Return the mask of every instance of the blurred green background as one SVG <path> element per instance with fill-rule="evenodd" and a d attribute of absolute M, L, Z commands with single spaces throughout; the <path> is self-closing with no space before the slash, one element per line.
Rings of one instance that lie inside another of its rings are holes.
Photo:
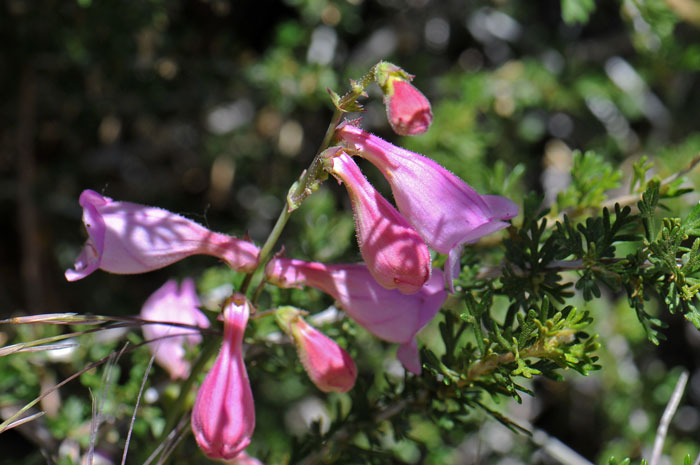
<path fill-rule="evenodd" d="M 684 167 L 700 150 L 700 4 L 694 0 L 543 0 L 538 2 L 430 0 L 192 0 L 188 1 L 4 0 L 0 4 L 0 209 L 4 227 L 0 232 L 0 316 L 57 312 L 136 315 L 145 299 L 169 277 L 196 276 L 203 292 L 237 279 L 208 258 L 196 257 L 147 275 L 119 276 L 98 272 L 81 281 L 67 284 L 62 275 L 82 248 L 80 192 L 88 187 L 115 199 L 160 206 L 193 219 L 213 229 L 263 242 L 278 214 L 288 188 L 313 157 L 332 114 L 326 87 L 344 93 L 349 78 L 358 78 L 380 59 L 390 60 L 416 76 L 414 83 L 432 100 L 435 122 L 427 134 L 410 139 L 392 136 L 377 87 L 372 87 L 363 120 L 365 129 L 437 160 L 483 193 L 507 194 L 520 204 L 520 196 L 535 190 L 551 203 L 569 183 L 573 149 L 593 150 L 623 171 L 621 195 L 634 161 L 647 154 L 655 164 L 654 172 L 663 178 Z M 594 313 L 603 345 L 601 373 L 563 383 L 533 382 L 537 396 L 518 407 L 500 407 L 554 436 L 593 462 L 605 463 L 610 456 L 647 457 L 658 420 L 681 367 L 692 374 L 688 390 L 671 432 L 673 464 L 698 451 L 700 424 L 700 335 L 681 317 L 665 317 L 667 340 L 657 347 L 648 342 L 625 301 L 612 294 L 592 304 L 581 304 Z M 485 419 L 476 420 L 474 429 L 440 437 L 428 424 L 417 430 L 420 446 L 398 443 L 386 445 L 396 463 L 557 463 L 535 443 Z M 336 262 L 359 261 L 348 200 L 335 183 L 327 183 L 292 219 L 281 240 L 289 256 Z M 36 442 L 56 451 L 66 435 L 85 445 L 85 422 L 90 420 L 89 386 L 100 387 L 100 372 L 61 390 L 60 408 L 48 417 L 50 438 L 13 431 L 0 435 L 0 464 L 44 463 Z M 300 369 L 282 366 L 283 357 L 258 373 L 275 373 L 282 380 L 266 388 L 265 379 L 254 379 L 259 419 L 253 446 L 262 455 L 289 447 L 288 429 L 280 421 L 280 411 L 304 399 L 310 388 L 283 377 Z M 0 407 L 19 405 L 80 367 L 76 362 L 50 360 L 43 354 L 0 358 Z M 128 417 L 149 354 L 137 352 L 121 369 L 112 403 L 124 402 Z M 151 406 L 143 413 L 136 440 L 156 428 L 163 413 Z M 116 461 L 124 437 L 122 424 L 103 440 L 108 454 Z M 316 311 L 330 302 L 308 291 L 293 298 Z M 117 342 L 81 347 L 91 361 L 109 352 Z M 368 355 L 387 348 L 359 334 L 357 351 Z M 680 214 L 700 198 L 693 192 L 672 205 Z M 362 164 L 368 177 L 385 193 L 389 190 L 377 172 Z M 2 344 L 15 339 L 17 329 L 0 326 Z M 23 337 L 36 337 L 57 329 L 31 327 Z M 383 366 L 381 356 L 364 368 L 368 372 Z M 159 371 L 156 381 L 166 387 L 168 378 Z"/>

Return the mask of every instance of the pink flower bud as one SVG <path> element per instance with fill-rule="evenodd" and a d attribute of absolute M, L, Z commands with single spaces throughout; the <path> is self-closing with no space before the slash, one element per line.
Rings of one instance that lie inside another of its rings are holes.
<path fill-rule="evenodd" d="M 211 325 L 205 315 L 198 309 L 200 303 L 195 291 L 194 281 L 188 278 L 183 281 L 180 290 L 175 280 L 170 280 L 150 296 L 143 306 L 140 315 L 142 319 L 167 323 L 182 324 L 207 328 Z M 179 378 L 186 379 L 189 375 L 190 365 L 185 356 L 185 345 L 191 347 L 200 343 L 202 339 L 200 333 L 196 330 L 164 324 L 147 324 L 142 327 L 144 337 L 148 340 L 154 340 L 158 341 L 148 345 L 156 360 L 170 375 L 173 380 Z"/>
<path fill-rule="evenodd" d="M 255 426 L 255 412 L 250 384 L 242 355 L 242 342 L 249 314 L 249 303 L 243 294 L 234 294 L 223 309 L 224 332 L 223 343 L 219 354 L 213 366 L 207 375 L 198 392 L 191 418 L 192 429 L 198 445 L 206 455 L 212 458 L 233 459 L 248 445 Z"/>
<path fill-rule="evenodd" d="M 418 292 L 409 295 L 382 287 L 373 278 L 366 266 L 361 264 L 343 264 L 331 265 L 294 259 L 278 258 L 272 260 L 266 267 L 267 278 L 269 282 L 283 288 L 306 286 L 314 287 L 334 297 L 343 310 L 359 324 L 380 339 L 405 345 L 413 345 L 415 335 L 436 315 L 446 297 L 442 272 L 434 268 L 432 276 Z M 420 373 L 420 364 L 415 362 L 415 356 L 413 362 L 405 367 L 416 373 Z M 399 359 L 403 362 L 412 359 L 407 356 Z M 404 347 L 402 354 L 411 355 Z"/>
<path fill-rule="evenodd" d="M 421 155 L 401 148 L 389 143 L 350 124 L 342 124 L 335 133 L 348 147 L 377 166 L 389 183 L 398 209 L 431 248 L 449 256 L 445 266 L 446 276 L 450 288 L 454 277 L 459 274 L 459 261 L 464 244 L 475 242 L 481 237 L 508 226 L 503 220 L 512 218 L 518 214 L 518 207 L 507 198 L 499 196 L 481 195 L 459 178 L 435 162 Z"/>
<path fill-rule="evenodd" d="M 336 151 L 335 155 L 327 157 L 325 161 L 328 171 L 345 184 L 349 194 L 354 214 L 359 248 L 365 263 L 377 282 L 388 289 L 396 289 L 405 293 L 413 293 L 418 291 L 431 275 L 431 257 L 425 242 L 400 213 L 385 199 L 374 188 L 367 180 L 351 157 L 341 151 Z"/>
<path fill-rule="evenodd" d="M 276 312 L 276 319 L 281 329 L 293 339 L 303 366 L 312 382 L 323 392 L 347 392 L 354 386 L 357 375 L 357 369 L 350 355 L 334 341 L 307 323 L 302 317 L 299 310 L 293 307 L 281 307 Z"/>
<path fill-rule="evenodd" d="M 257 265 L 259 249 L 252 243 L 208 230 L 202 226 L 177 214 L 158 208 L 126 202 L 114 201 L 91 190 L 84 190 L 80 197 L 80 204 L 83 208 L 83 221 L 89 236 L 73 268 L 66 271 L 65 275 L 68 282 L 81 279 L 98 269 L 117 274 L 128 274 L 143 273 L 164 267 L 191 255 L 200 254 L 216 256 L 238 271 L 251 272 Z"/>
<path fill-rule="evenodd" d="M 384 95 L 384 103 L 386 107 L 388 120 L 395 133 L 406 136 L 418 135 L 427 131 L 432 123 L 433 117 L 430 102 L 421 92 L 409 82 L 414 78 L 399 67 L 387 62 L 380 62 L 375 71 L 375 75 Z"/>

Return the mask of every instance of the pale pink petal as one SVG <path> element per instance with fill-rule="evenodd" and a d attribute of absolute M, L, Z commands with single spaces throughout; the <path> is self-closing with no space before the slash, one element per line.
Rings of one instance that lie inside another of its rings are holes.
<path fill-rule="evenodd" d="M 180 290 L 175 280 L 170 280 L 150 296 L 143 306 L 140 314 L 141 318 L 145 320 L 197 326 L 208 329 L 210 322 L 198 308 L 200 304 L 195 292 L 193 279 L 185 279 Z M 156 362 L 168 372 L 172 379 L 185 378 L 189 375 L 190 365 L 186 358 L 185 345 L 192 347 L 200 343 L 202 339 L 199 331 L 182 327 L 165 324 L 145 324 L 142 328 L 146 340 L 155 340 L 149 346 L 155 357 Z"/>
<path fill-rule="evenodd" d="M 119 274 L 143 273 L 164 267 L 194 254 L 202 254 L 216 256 L 238 271 L 249 272 L 256 269 L 259 249 L 252 243 L 208 230 L 195 222 L 163 209 L 126 202 L 114 201 L 88 189 L 81 194 L 80 203 L 83 208 L 83 221 L 89 235 L 82 252 L 76 261 L 74 269 L 66 271 L 66 278 L 71 281 L 83 278 L 97 269 Z"/>

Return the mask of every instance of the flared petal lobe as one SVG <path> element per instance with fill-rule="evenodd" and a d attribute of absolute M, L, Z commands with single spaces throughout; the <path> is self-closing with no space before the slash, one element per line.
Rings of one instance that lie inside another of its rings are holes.
<path fill-rule="evenodd" d="M 141 318 L 146 320 L 189 325 L 207 328 L 211 325 L 205 315 L 198 309 L 200 303 L 195 290 L 194 281 L 190 278 L 186 278 L 179 289 L 176 280 L 170 280 L 150 296 L 143 306 L 140 314 Z M 185 358 L 186 350 L 185 346 L 191 347 L 200 343 L 202 339 L 200 333 L 196 330 L 164 324 L 146 324 L 142 328 L 145 339 L 157 341 L 147 345 L 155 357 L 156 362 L 168 372 L 172 379 L 184 379 L 189 376 L 190 364 Z"/>
<path fill-rule="evenodd" d="M 349 316 L 375 336 L 386 341 L 402 344 L 411 344 L 416 334 L 437 314 L 447 295 L 444 288 L 442 271 L 434 269 L 431 277 L 419 291 L 410 295 L 387 289 L 377 284 L 364 264 L 341 264 L 331 265 L 294 259 L 276 258 L 267 265 L 266 270 L 268 281 L 283 288 L 306 286 L 314 287 L 332 296 Z M 413 362 L 412 369 L 417 366 Z"/>
<path fill-rule="evenodd" d="M 200 254 L 216 256 L 238 271 L 249 272 L 256 268 L 259 250 L 250 242 L 210 231 L 197 223 L 169 211 L 127 202 L 114 201 L 91 190 L 84 190 L 80 197 L 80 204 L 83 208 L 83 221 L 89 235 L 81 253 L 75 263 L 74 268 L 66 271 L 65 276 L 70 281 L 81 279 L 98 269 L 117 274 L 127 274 L 142 273 L 162 268 L 191 255 Z"/>
<path fill-rule="evenodd" d="M 397 352 L 397 357 L 404 367 L 413 373 L 420 374 L 421 368 L 420 358 L 416 340 L 414 339 L 409 342 L 399 345 Z"/>
<path fill-rule="evenodd" d="M 242 354 L 242 342 L 249 314 L 249 302 L 242 294 L 233 295 L 223 310 L 224 330 L 223 343 L 219 354 L 213 366 L 207 375 L 198 392 L 191 418 L 192 431 L 199 446 L 206 455 L 213 458 L 230 460 L 237 456 L 249 444 L 255 425 L 255 412 L 252 393 Z"/>
<path fill-rule="evenodd" d="M 449 263 L 446 269 L 449 279 L 454 272 L 454 265 L 464 244 L 475 242 L 483 236 L 508 226 L 504 220 L 513 218 L 518 212 L 517 206 L 507 198 L 498 196 L 482 196 L 459 178 L 435 162 L 421 155 L 393 145 L 350 124 L 342 124 L 335 134 L 347 147 L 376 166 L 389 182 L 398 209 L 431 248 L 443 254 L 448 254 Z"/>
<path fill-rule="evenodd" d="M 285 333 L 291 337 L 295 344 L 300 359 L 304 368 L 312 382 L 323 392 L 347 392 L 354 386 L 357 375 L 357 368 L 349 354 L 334 341 L 306 322 L 301 315 L 299 310 L 293 307 L 283 307 L 275 311 L 278 323 Z"/>
<path fill-rule="evenodd" d="M 385 199 L 376 190 L 367 180 L 351 157 L 342 151 L 338 151 L 326 159 L 327 170 L 346 186 L 353 209 L 359 247 L 363 258 L 369 270 L 377 282 L 388 289 L 397 289 L 405 293 L 416 293 L 430 277 L 431 267 L 431 258 L 425 242 L 400 213 Z"/>

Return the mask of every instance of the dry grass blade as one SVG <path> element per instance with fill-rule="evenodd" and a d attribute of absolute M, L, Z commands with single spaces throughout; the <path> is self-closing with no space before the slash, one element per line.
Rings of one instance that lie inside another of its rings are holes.
<path fill-rule="evenodd" d="M 101 384 L 102 386 L 99 406 L 97 406 L 91 389 L 90 392 L 92 403 L 92 417 L 90 433 L 90 441 L 87 453 L 87 464 L 92 465 L 95 446 L 96 442 L 97 432 L 102 419 L 102 414 L 106 397 L 107 391 L 111 382 L 111 377 L 113 369 L 129 345 L 128 341 L 111 361 L 109 361 L 102 376 Z"/>
<path fill-rule="evenodd" d="M 168 457 L 187 432 L 186 426 L 187 426 L 189 418 L 188 416 L 183 416 L 175 427 L 170 432 L 146 460 L 142 465 L 150 465 L 163 451 L 163 456 L 159 459 L 158 464 L 162 463 L 164 459 Z"/>
<path fill-rule="evenodd" d="M 172 322 L 168 322 L 145 320 L 138 318 L 122 318 L 100 317 L 106 319 L 103 321 L 114 321 L 115 323 L 111 325 L 79 331 L 43 338 L 37 339 L 33 341 L 18 343 L 0 348 L 0 357 L 5 356 L 24 351 L 29 347 L 39 346 L 100 331 L 111 329 L 134 326 L 141 326 L 145 324 L 164 324 L 170 326 L 195 330 L 201 332 L 206 332 L 208 331 L 198 326 Z M 37 320 L 31 323 L 44 323 L 46 322 Z M 0 321 L 7 323 L 13 319 Z M 29 324 L 28 321 L 23 324 Z M 48 349 L 39 349 L 42 350 L 50 350 Z"/>
<path fill-rule="evenodd" d="M 152 367 L 153 363 L 155 359 L 155 354 L 150 359 L 145 371 L 135 405 L 128 431 L 125 443 L 121 465 L 125 465 L 132 432 L 137 413 L 143 393 L 144 388 Z"/>
<path fill-rule="evenodd" d="M 156 465 L 163 465 L 174 451 L 179 444 L 184 438 L 188 434 L 189 430 L 187 427 L 189 420 L 189 416 L 185 415 L 180 421 L 176 429 L 176 436 L 167 444 L 165 449 Z"/>
<path fill-rule="evenodd" d="M 32 341 L 19 343 L 14 344 L 0 348 L 0 356 L 5 356 L 16 353 L 21 351 L 25 351 L 26 348 L 40 346 L 71 338 L 80 336 L 91 333 L 119 327 L 129 326 L 128 324 L 121 323 L 104 327 L 94 328 L 82 331 L 78 331 L 44 338 L 37 339 Z"/>
<path fill-rule="evenodd" d="M 116 321 L 112 318 L 98 315 L 82 315 L 74 313 L 54 313 L 52 314 L 43 314 L 9 318 L 10 319 L 0 320 L 0 324 L 78 324 L 93 325 L 100 324 L 111 321 Z"/>
<path fill-rule="evenodd" d="M 160 453 L 166 446 L 167 442 L 178 433 L 174 428 L 170 433 L 154 450 L 151 454 L 142 465 L 150 465 L 151 463 Z"/>
<path fill-rule="evenodd" d="M 15 421 L 10 424 L 7 428 L 8 430 L 17 427 L 34 420 L 44 415 L 45 415 L 46 412 L 42 411 L 36 413 Z"/>
<path fill-rule="evenodd" d="M 54 344 L 50 343 L 99 331 L 124 327 L 137 326 L 145 324 L 166 324 L 196 330 L 202 332 L 203 328 L 193 325 L 175 324 L 130 318 L 113 318 L 116 323 L 110 325 L 36 340 L 24 343 L 19 343 L 0 348 L 0 356 L 23 352 L 33 352 L 66 348 L 78 345 L 74 343 Z M 184 333 L 180 334 L 172 334 L 150 340 L 132 346 L 125 345 L 119 352 L 115 352 L 95 362 L 90 363 L 78 371 L 44 392 L 24 406 L 0 424 L 0 434 L 29 422 L 42 416 L 44 412 L 30 415 L 25 418 L 19 418 L 46 397 L 83 374 L 106 363 L 116 363 L 123 353 L 130 351 L 159 340 L 189 334 Z M 168 451 L 166 457 L 171 453 L 175 445 L 180 442 L 186 433 L 183 426 L 179 425 L 168 437 L 168 441 L 161 444 L 147 461 L 149 464 L 166 446 Z M 93 421 L 91 433 L 90 452 L 93 452 L 98 423 Z M 31 319 L 20 319 L 20 324 L 43 323 L 47 321 L 41 318 L 30 321 Z M 98 416 L 101 408 L 96 408 L 93 402 L 93 420 L 99 420 Z M 152 366 L 153 358 L 150 363 L 145 376 L 149 373 Z M 92 463 L 92 454 L 88 453 L 88 463 Z M 65 319 L 69 314 L 56 314 Z M 9 323 L 11 319 L 2 321 L 2 323 Z M 139 391 L 139 401 L 143 392 Z M 104 397 L 100 404 L 104 403 Z M 105 393 L 106 388 L 101 392 Z M 174 436 L 179 433 L 179 437 Z"/>
<path fill-rule="evenodd" d="M 193 324 L 189 324 L 177 322 L 161 321 L 150 320 L 132 317 L 123 317 L 118 319 L 124 323 L 129 323 L 132 325 L 138 325 L 138 326 L 155 324 L 194 330 L 198 332 L 205 333 L 210 333 L 214 334 L 220 332 L 216 330 L 208 328 L 203 328 L 199 326 Z"/>
<path fill-rule="evenodd" d="M 651 457 L 649 461 L 649 465 L 657 465 L 660 463 L 663 447 L 670 423 L 679 405 L 685 389 L 689 376 L 687 371 L 683 371 L 680 375 L 666 407 L 664 411 L 658 427 L 654 443 Z"/>
<path fill-rule="evenodd" d="M 82 374 L 95 368 L 116 358 L 121 355 L 121 352 L 114 352 L 109 355 L 95 362 L 90 363 L 82 369 L 70 376 L 46 391 L 23 407 L 16 413 L 0 424 L 0 434 L 10 429 L 8 426 L 18 419 L 20 416 L 47 396 L 58 389 L 82 375 Z M 149 343 L 153 341 L 147 341 L 139 344 L 132 345 L 123 352 L 129 352 Z"/>
<path fill-rule="evenodd" d="M 37 352 L 55 350 L 65 349 L 80 346 L 76 343 L 65 343 L 63 344 L 54 344 L 31 347 L 20 348 L 12 353 L 34 352 Z"/>

